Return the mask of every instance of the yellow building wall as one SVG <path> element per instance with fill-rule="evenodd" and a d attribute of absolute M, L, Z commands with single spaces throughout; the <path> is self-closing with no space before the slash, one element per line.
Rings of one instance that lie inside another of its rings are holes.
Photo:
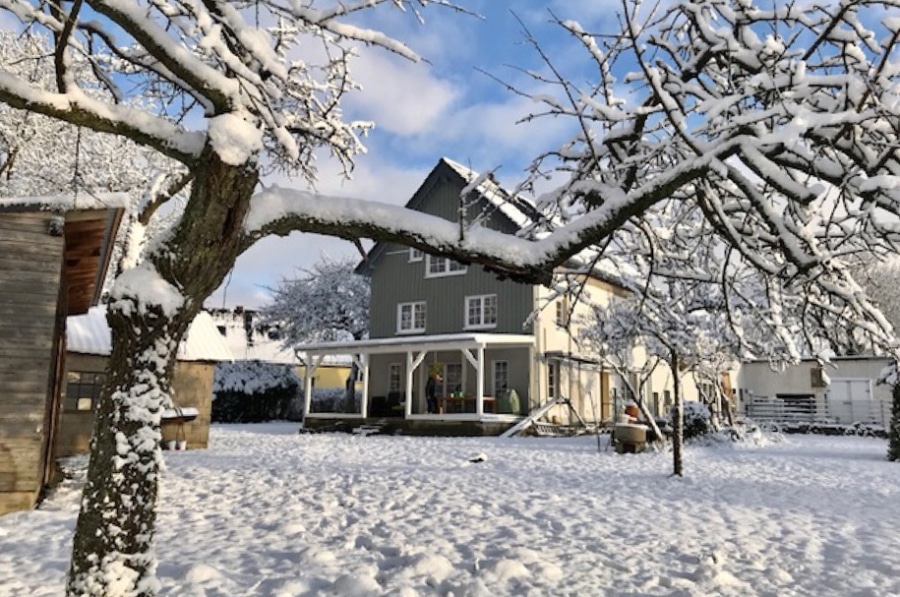
<path fill-rule="evenodd" d="M 314 387 L 320 389 L 345 388 L 346 381 L 350 374 L 351 368 L 349 365 L 333 365 L 327 364 L 318 366 L 313 376 L 314 382 Z M 295 371 L 301 381 L 305 380 L 306 370 L 306 366 L 298 366 Z"/>

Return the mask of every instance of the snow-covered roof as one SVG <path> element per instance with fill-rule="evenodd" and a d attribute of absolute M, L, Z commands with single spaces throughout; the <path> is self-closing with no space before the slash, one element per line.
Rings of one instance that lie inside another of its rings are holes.
<path fill-rule="evenodd" d="M 131 201 L 131 196 L 126 193 L 78 193 L 76 194 L 63 194 L 50 196 L 24 197 L 0 197 L 0 211 L 6 210 L 11 211 L 29 210 L 33 209 L 64 212 L 83 210 L 121 209 L 127 208 Z"/>
<path fill-rule="evenodd" d="M 217 312 L 211 315 L 216 330 L 222 340 L 229 349 L 235 360 L 258 361 L 266 363 L 297 366 L 303 364 L 292 349 L 283 347 L 282 340 L 269 338 L 265 333 L 255 331 L 251 342 L 247 336 L 242 313 L 222 312 Z M 323 365 L 333 365 L 343 366 L 351 364 L 350 358 L 334 357 L 326 360 Z"/>
<path fill-rule="evenodd" d="M 489 176 L 484 176 L 446 157 L 440 159 L 449 166 L 469 184 L 476 183 L 473 190 L 479 193 L 483 198 L 520 228 L 524 228 L 534 223 L 539 214 L 536 205 L 530 200 L 520 195 L 513 195 L 504 189 Z"/>
<path fill-rule="evenodd" d="M 106 306 L 90 308 L 87 314 L 67 318 L 67 340 L 69 352 L 85 354 L 106 355 L 111 354 L 111 334 L 106 319 Z M 233 361 L 233 355 L 224 342 L 209 314 L 202 311 L 194 320 L 178 349 L 178 359 L 184 361 Z"/>
<path fill-rule="evenodd" d="M 412 351 L 418 352 L 432 350 L 482 347 L 491 346 L 529 346 L 535 344 L 535 336 L 526 334 L 457 333 L 451 334 L 389 337 L 347 342 L 336 342 L 314 343 L 298 346 L 297 351 L 313 355 L 324 355 L 358 353 L 370 354 Z"/>

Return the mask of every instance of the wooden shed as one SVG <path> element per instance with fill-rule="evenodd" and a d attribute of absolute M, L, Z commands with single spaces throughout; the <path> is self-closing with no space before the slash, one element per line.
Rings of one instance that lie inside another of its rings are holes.
<path fill-rule="evenodd" d="M 63 457 L 88 452 L 97 402 L 105 379 L 108 357 L 111 351 L 111 334 L 106 319 L 106 310 L 103 306 L 92 308 L 87 314 L 70 317 L 67 322 L 67 348 L 64 386 L 62 392 L 60 424 L 54 445 L 54 457 Z M 179 347 L 173 381 L 173 389 L 175 408 L 164 414 L 162 427 L 164 447 L 171 441 L 184 440 L 188 449 L 207 447 L 208 443 L 215 366 L 219 361 L 232 361 L 231 353 L 208 313 L 201 312 L 195 319 Z M 178 416 L 186 412 L 189 416 Z"/>
<path fill-rule="evenodd" d="M 34 506 L 53 471 L 51 450 L 57 430 L 59 399 L 63 375 L 65 343 L 64 334 L 66 317 L 86 312 L 98 302 L 109 263 L 116 234 L 127 198 L 124 194 L 96 197 L 58 197 L 34 199 L 0 198 L 0 384 L 3 390 L 0 400 L 0 514 Z"/>

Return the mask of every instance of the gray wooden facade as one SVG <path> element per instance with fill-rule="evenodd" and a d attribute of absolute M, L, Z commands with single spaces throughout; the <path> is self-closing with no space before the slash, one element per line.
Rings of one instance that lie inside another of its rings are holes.
<path fill-rule="evenodd" d="M 397 336 L 398 303 L 426 302 L 426 324 L 424 334 L 430 335 L 459 333 L 465 331 L 465 301 L 467 296 L 497 295 L 497 325 L 485 331 L 491 333 L 523 334 L 532 332 L 531 325 L 524 325 L 535 304 L 535 287 L 508 280 L 499 280 L 495 274 L 486 272 L 479 266 L 469 266 L 464 274 L 433 277 L 426 277 L 427 257 L 417 261 L 410 261 L 410 250 L 402 245 L 387 243 L 377 246 L 360 270 L 368 274 L 371 280 L 370 338 L 384 338 Z M 424 182 L 407 206 L 452 221 L 459 221 L 460 194 L 467 182 L 442 160 Z M 509 233 L 515 232 L 518 227 L 501 213 L 494 211 L 483 199 L 466 207 L 467 218 L 489 213 L 485 221 L 487 226 Z"/>
<path fill-rule="evenodd" d="M 63 379 L 65 316 L 84 312 L 97 301 L 111 253 L 111 242 L 121 217 L 120 209 L 74 210 L 64 215 L 41 210 L 38 206 L 0 206 L 0 382 L 4 391 L 0 395 L 0 514 L 32 507 L 53 473 L 52 448 L 58 424 L 59 400 Z"/>

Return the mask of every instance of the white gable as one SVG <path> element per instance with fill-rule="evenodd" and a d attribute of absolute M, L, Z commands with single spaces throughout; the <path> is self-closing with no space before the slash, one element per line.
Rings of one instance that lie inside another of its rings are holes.
<path fill-rule="evenodd" d="M 87 314 L 67 318 L 67 348 L 69 352 L 85 354 L 106 355 L 111 354 L 111 333 L 106 321 L 106 306 L 90 308 Z M 184 361 L 233 361 L 233 355 L 224 342 L 209 314 L 202 311 L 194 320 L 178 349 L 178 359 Z"/>

